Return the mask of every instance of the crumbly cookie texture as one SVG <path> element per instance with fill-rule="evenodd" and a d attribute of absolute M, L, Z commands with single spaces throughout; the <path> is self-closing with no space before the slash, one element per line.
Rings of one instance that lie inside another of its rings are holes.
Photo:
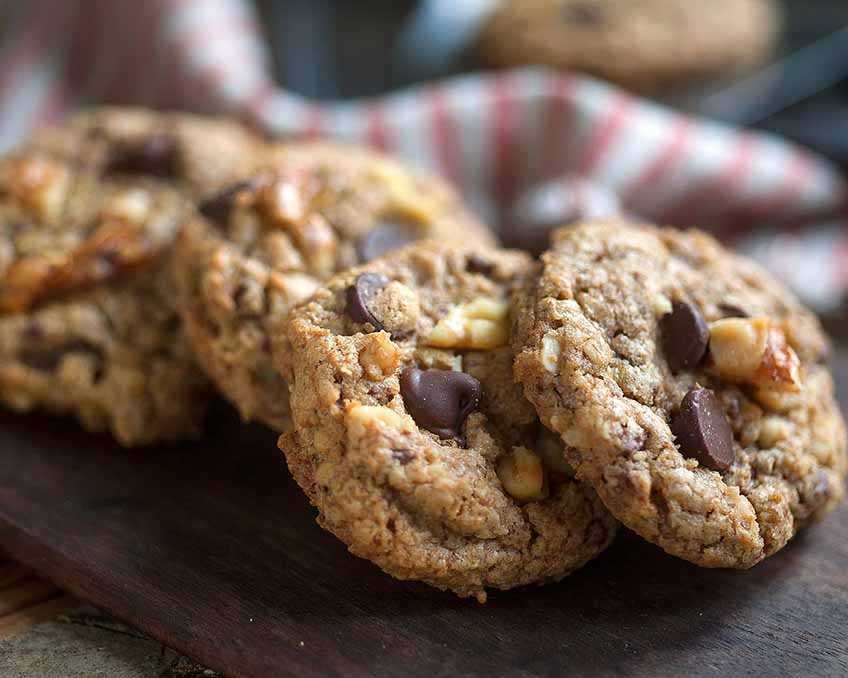
<path fill-rule="evenodd" d="M 804 525 L 829 513 L 843 496 L 846 465 L 845 428 L 833 396 L 833 383 L 824 362 L 828 345 L 816 320 L 792 295 L 756 265 L 723 249 L 714 239 L 698 231 L 678 231 L 612 221 L 581 225 L 558 232 L 552 250 L 542 257 L 542 273 L 516 294 L 515 373 L 546 425 L 561 434 L 578 478 L 591 482 L 611 512 L 626 525 L 670 553 L 703 566 L 747 568 L 777 551 Z"/>
<path fill-rule="evenodd" d="M 199 215 L 189 221 L 181 237 L 174 263 L 179 292 L 179 307 L 194 348 L 203 367 L 247 420 L 256 419 L 281 432 L 290 427 L 289 393 L 285 377 L 291 371 L 283 365 L 282 377 L 271 358 L 285 342 L 284 325 L 290 310 L 313 293 L 322 280 L 339 271 L 417 239 L 432 237 L 447 240 L 468 240 L 484 245 L 493 243 L 491 234 L 463 207 L 454 191 L 436 177 L 418 174 L 383 155 L 357 147 L 325 142 L 304 142 L 281 146 L 267 167 L 218 192 L 207 195 L 200 205 Z"/>
<path fill-rule="evenodd" d="M 556 437 L 543 429 L 512 375 L 512 353 L 508 344 L 509 294 L 533 264 L 524 253 L 424 242 L 334 277 L 307 304 L 293 311 L 289 326 L 294 430 L 279 439 L 293 475 L 319 511 L 318 522 L 344 541 L 354 554 L 371 560 L 396 578 L 418 580 L 484 601 L 487 587 L 502 589 L 560 579 L 600 553 L 611 542 L 617 526 L 590 488 L 574 479 Z"/>
<path fill-rule="evenodd" d="M 693 81 L 749 69 L 763 61 L 772 50 L 780 30 L 781 16 L 778 4 L 772 0 L 715 0 L 709 3 L 679 0 L 506 0 L 494 11 L 484 25 L 474 47 L 475 53 L 487 64 L 501 68 L 535 64 L 585 72 L 638 92 L 653 93 L 672 87 L 689 85 Z"/>
<path fill-rule="evenodd" d="M 0 400 L 20 411 L 39 409 L 75 414 L 89 430 L 109 430 L 126 446 L 176 439 L 199 433 L 209 390 L 186 345 L 173 302 L 174 293 L 167 260 L 174 239 L 194 196 L 205 194 L 251 168 L 261 142 L 239 124 L 189 115 L 106 108 L 79 114 L 60 126 L 43 130 L 0 162 Z"/>

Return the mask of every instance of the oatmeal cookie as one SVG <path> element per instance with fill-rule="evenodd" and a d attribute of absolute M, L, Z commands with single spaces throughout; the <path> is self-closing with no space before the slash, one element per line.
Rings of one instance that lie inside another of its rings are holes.
<path fill-rule="evenodd" d="M 89 430 L 109 430 L 126 446 L 176 439 L 199 432 L 209 389 L 185 342 L 173 302 L 173 286 L 166 263 L 173 240 L 194 198 L 248 171 L 261 142 L 236 123 L 187 115 L 107 108 L 79 114 L 60 126 L 43 130 L 0 161 L 0 400 L 19 411 L 38 409 L 75 414 Z"/>
<path fill-rule="evenodd" d="M 509 333 L 509 292 L 534 265 L 524 253 L 430 242 L 419 243 L 333 278 L 306 304 L 293 312 L 289 326 L 295 430 L 279 439 L 293 475 L 319 511 L 318 522 L 345 542 L 353 554 L 369 559 L 397 578 L 418 580 L 484 601 L 486 587 L 502 589 L 560 579 L 600 553 L 611 542 L 617 526 L 590 487 L 575 480 L 556 437 L 544 430 L 513 377 Z"/>
<path fill-rule="evenodd" d="M 516 376 L 546 425 L 561 434 L 577 477 L 591 483 L 612 513 L 624 524 L 672 554 L 703 566 L 746 568 L 781 549 L 800 527 L 827 514 L 842 499 L 846 466 L 845 428 L 833 395 L 833 383 L 825 363 L 827 343 L 816 319 L 783 287 L 751 261 L 729 252 L 704 233 L 608 221 L 562 229 L 555 237 L 552 250 L 542 257 L 542 273 L 516 294 L 517 319 L 514 334 Z"/>
<path fill-rule="evenodd" d="M 178 304 L 189 336 L 201 364 L 246 420 L 258 420 L 280 432 L 290 427 L 289 387 L 271 359 L 285 341 L 284 325 L 290 310 L 317 290 L 322 280 L 337 272 L 423 237 L 491 244 L 492 236 L 461 204 L 453 190 L 434 176 L 417 174 L 387 157 L 363 148 L 327 142 L 299 142 L 279 147 L 270 166 L 206 197 L 182 234 L 173 263 L 179 291 Z"/>
<path fill-rule="evenodd" d="M 538 64 L 588 73 L 640 93 L 654 93 L 702 79 L 750 69 L 765 59 L 772 50 L 780 30 L 781 16 L 778 4 L 772 0 L 714 0 L 710 2 L 682 0 L 506 0 L 486 20 L 473 50 L 485 64 L 498 67 Z"/>

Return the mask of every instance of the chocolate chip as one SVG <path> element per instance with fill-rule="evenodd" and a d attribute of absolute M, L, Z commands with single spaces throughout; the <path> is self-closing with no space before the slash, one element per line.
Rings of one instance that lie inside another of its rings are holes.
<path fill-rule="evenodd" d="M 462 372 L 437 370 L 425 370 L 409 367 L 403 371 L 400 381 L 401 393 L 406 407 L 418 425 L 444 439 L 452 438 L 464 445 L 462 434 L 462 428 L 468 415 L 477 409 L 482 393 L 481 384 L 476 378 Z"/>
<path fill-rule="evenodd" d="M 676 372 L 697 366 L 706 354 L 709 341 L 709 330 L 706 323 L 701 315 L 693 305 L 684 301 L 675 301 L 672 307 L 672 312 L 662 317 L 660 325 L 664 355 L 672 372 Z"/>
<path fill-rule="evenodd" d="M 203 216 L 220 226 L 226 226 L 230 218 L 237 197 L 240 192 L 253 188 L 253 184 L 249 181 L 243 181 L 234 184 L 208 197 L 200 203 L 198 210 Z"/>
<path fill-rule="evenodd" d="M 155 134 L 137 141 L 117 146 L 108 162 L 107 171 L 134 174 L 146 174 L 164 178 L 173 178 L 177 176 L 179 170 L 178 155 L 178 146 L 175 138 L 167 134 Z"/>
<path fill-rule="evenodd" d="M 748 318 L 749 314 L 744 310 L 735 304 L 721 303 L 718 306 L 719 311 L 721 311 L 723 318 Z"/>
<path fill-rule="evenodd" d="M 725 471 L 731 466 L 735 458 L 732 431 L 718 400 L 711 390 L 703 388 L 694 388 L 687 393 L 682 402 L 679 411 L 672 420 L 671 429 L 675 436 L 681 453 L 687 457 L 697 459 L 701 465 L 716 471 Z"/>
<path fill-rule="evenodd" d="M 368 305 L 377 294 L 381 290 L 391 282 L 385 275 L 370 273 L 365 273 L 357 276 L 353 285 L 349 286 L 346 293 L 346 313 L 355 323 L 370 323 L 378 331 L 383 330 L 384 326 L 369 309 Z"/>
<path fill-rule="evenodd" d="M 398 222 L 382 222 L 363 235 L 358 242 L 357 249 L 360 260 L 364 262 L 370 261 L 390 251 L 401 247 L 418 239 L 418 235 L 412 227 Z"/>

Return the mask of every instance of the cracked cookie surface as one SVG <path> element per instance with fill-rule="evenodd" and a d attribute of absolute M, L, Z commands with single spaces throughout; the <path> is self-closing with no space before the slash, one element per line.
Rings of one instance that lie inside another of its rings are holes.
<path fill-rule="evenodd" d="M 434 176 L 418 173 L 383 155 L 359 147 L 327 142 L 301 142 L 280 146 L 266 168 L 217 193 L 208 195 L 181 236 L 173 265 L 179 289 L 179 307 L 194 348 L 203 367 L 247 420 L 259 420 L 279 432 L 289 429 L 291 422 L 287 382 L 273 364 L 272 354 L 282 352 L 279 343 L 285 343 L 284 325 L 290 309 L 310 296 L 328 276 L 414 240 L 431 237 L 449 240 L 465 239 L 484 245 L 493 243 L 493 236 L 466 210 L 453 190 Z"/>
<path fill-rule="evenodd" d="M 747 568 L 777 551 L 804 525 L 829 513 L 843 496 L 846 461 L 844 424 L 834 399 L 832 379 L 824 362 L 828 345 L 816 319 L 790 293 L 752 262 L 727 251 L 707 234 L 608 221 L 562 229 L 556 234 L 552 250 L 542 256 L 542 273 L 516 294 L 517 321 L 513 333 L 516 375 L 545 423 L 561 435 L 578 478 L 591 482 L 611 512 L 626 525 L 670 553 L 703 566 Z"/>
<path fill-rule="evenodd" d="M 502 589 L 560 579 L 600 553 L 611 542 L 617 526 L 589 486 L 575 480 L 556 436 L 544 430 L 512 374 L 508 301 L 511 290 L 535 266 L 525 253 L 424 242 L 334 277 L 306 304 L 293 312 L 289 325 L 294 430 L 279 439 L 292 474 L 318 510 L 318 522 L 345 542 L 353 554 L 369 559 L 396 578 L 418 580 L 484 601 L 486 587 Z"/>
<path fill-rule="evenodd" d="M 715 0 L 709 3 L 680 0 L 508 0 L 498 6 L 484 24 L 475 46 L 475 53 L 488 65 L 508 68 L 523 65 L 542 65 L 585 72 L 642 93 L 652 93 L 675 86 L 688 85 L 694 80 L 724 75 L 748 69 L 763 61 L 774 46 L 781 24 L 780 8 L 771 0 Z"/>
<path fill-rule="evenodd" d="M 75 414 L 87 429 L 111 432 L 126 446 L 176 439 L 199 433 L 209 389 L 184 340 L 173 302 L 173 286 L 165 260 L 194 195 L 203 194 L 250 167 L 260 140 L 236 123 L 181 114 L 156 113 L 134 109 L 105 108 L 79 114 L 60 126 L 42 130 L 0 162 L 0 399 L 20 412 L 36 409 Z"/>

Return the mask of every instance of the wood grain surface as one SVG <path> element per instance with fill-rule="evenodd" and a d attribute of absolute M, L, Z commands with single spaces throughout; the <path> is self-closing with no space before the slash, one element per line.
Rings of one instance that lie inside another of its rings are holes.
<path fill-rule="evenodd" d="M 258 427 L 243 427 L 222 407 L 206 440 L 191 445 L 124 452 L 106 438 L 82 434 L 71 421 L 0 414 L 0 549 L 59 585 L 211 668 L 233 676 L 408 675 L 733 676 L 847 675 L 848 663 L 848 506 L 797 538 L 785 550 L 748 572 L 704 570 L 670 557 L 626 532 L 606 554 L 560 584 L 492 594 L 484 606 L 417 584 L 396 581 L 348 553 L 336 539 L 315 526 L 313 511 L 288 475 L 271 433 Z"/>
<path fill-rule="evenodd" d="M 39 578 L 28 568 L 0 556 L 0 640 L 11 636 L 40 622 L 48 620 L 69 609 L 75 604 L 74 599 L 60 591 L 56 586 Z"/>

